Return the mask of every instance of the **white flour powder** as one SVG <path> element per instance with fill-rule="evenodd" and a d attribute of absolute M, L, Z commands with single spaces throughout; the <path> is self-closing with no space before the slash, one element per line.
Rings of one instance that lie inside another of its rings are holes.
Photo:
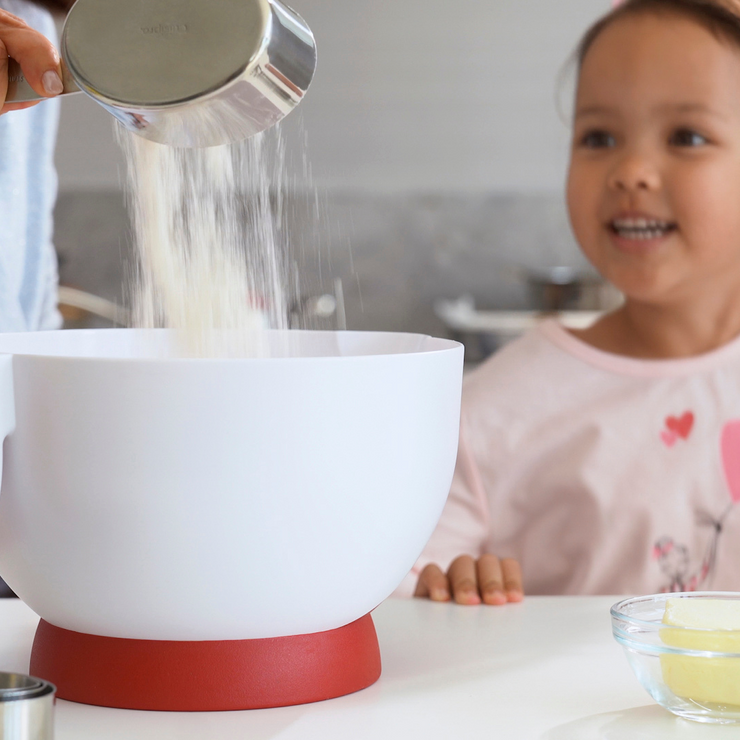
<path fill-rule="evenodd" d="M 166 327 L 180 330 L 183 354 L 196 357 L 259 356 L 267 352 L 260 328 L 288 328 L 288 273 L 283 246 L 280 214 L 284 149 L 278 132 L 272 134 L 278 144 L 268 153 L 265 133 L 231 145 L 198 149 L 180 149 L 157 144 L 119 128 L 119 140 L 127 157 L 129 188 L 138 262 L 132 293 L 134 325 L 140 327 Z M 276 207 L 271 203 L 270 184 L 275 186 Z"/>

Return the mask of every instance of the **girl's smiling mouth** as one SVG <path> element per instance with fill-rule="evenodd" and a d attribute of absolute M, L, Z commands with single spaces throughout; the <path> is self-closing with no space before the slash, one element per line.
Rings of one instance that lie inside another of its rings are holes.
<path fill-rule="evenodd" d="M 616 217 L 607 223 L 607 229 L 612 236 L 612 240 L 618 248 L 624 251 L 641 253 L 655 247 L 661 243 L 678 228 L 677 223 L 641 214 L 627 214 Z"/>

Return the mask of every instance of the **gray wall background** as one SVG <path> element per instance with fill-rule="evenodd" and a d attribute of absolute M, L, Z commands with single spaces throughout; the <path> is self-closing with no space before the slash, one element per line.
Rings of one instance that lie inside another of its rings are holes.
<path fill-rule="evenodd" d="M 572 72 L 568 76 L 566 62 L 585 27 L 608 8 L 609 0 L 491 0 L 295 0 L 294 4 L 316 34 L 319 57 L 317 76 L 304 103 L 281 125 L 294 175 L 289 232 L 301 269 L 304 292 L 313 293 L 331 289 L 335 277 L 343 280 L 349 328 L 444 332 L 432 310 L 433 299 L 471 293 L 485 307 L 525 308 L 528 298 L 516 270 L 521 266 L 584 265 L 569 230 L 562 193 L 567 163 Z M 55 235 L 64 283 L 121 301 L 124 269 L 130 253 L 130 238 L 122 191 L 124 163 L 114 139 L 112 117 L 83 95 L 64 99 L 56 157 L 60 186 Z M 320 216 L 310 206 L 310 183 L 319 189 Z"/>

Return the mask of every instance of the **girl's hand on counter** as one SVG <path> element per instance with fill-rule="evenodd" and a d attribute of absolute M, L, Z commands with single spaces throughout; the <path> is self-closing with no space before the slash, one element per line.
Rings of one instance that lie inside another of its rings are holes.
<path fill-rule="evenodd" d="M 446 574 L 435 564 L 428 564 L 419 576 L 414 596 L 442 602 L 453 600 L 458 604 L 471 605 L 485 604 L 490 605 L 501 605 L 511 602 L 520 602 L 524 596 L 520 566 L 516 560 L 510 558 L 502 559 L 490 554 L 485 554 L 477 560 L 468 555 L 461 555 L 452 562 Z"/>
<path fill-rule="evenodd" d="M 52 43 L 42 34 L 30 27 L 25 21 L 6 11 L 0 9 L 0 115 L 8 111 L 30 107 L 38 102 L 10 103 L 5 104 L 8 82 L 8 57 L 15 59 L 20 65 L 27 81 L 37 93 L 46 97 L 54 96 L 62 92 L 63 86 L 60 75 L 60 58 Z"/>

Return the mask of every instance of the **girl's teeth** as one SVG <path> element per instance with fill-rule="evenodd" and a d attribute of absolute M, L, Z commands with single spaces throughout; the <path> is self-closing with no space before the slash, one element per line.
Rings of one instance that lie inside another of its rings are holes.
<path fill-rule="evenodd" d="M 634 239 L 641 239 L 646 240 L 660 237 L 666 234 L 668 230 L 634 229 L 616 229 L 616 233 L 623 238 Z"/>
<path fill-rule="evenodd" d="M 612 222 L 612 228 L 621 238 L 644 240 L 659 238 L 674 228 L 670 223 L 650 219 L 638 218 L 634 219 L 619 219 Z"/>

